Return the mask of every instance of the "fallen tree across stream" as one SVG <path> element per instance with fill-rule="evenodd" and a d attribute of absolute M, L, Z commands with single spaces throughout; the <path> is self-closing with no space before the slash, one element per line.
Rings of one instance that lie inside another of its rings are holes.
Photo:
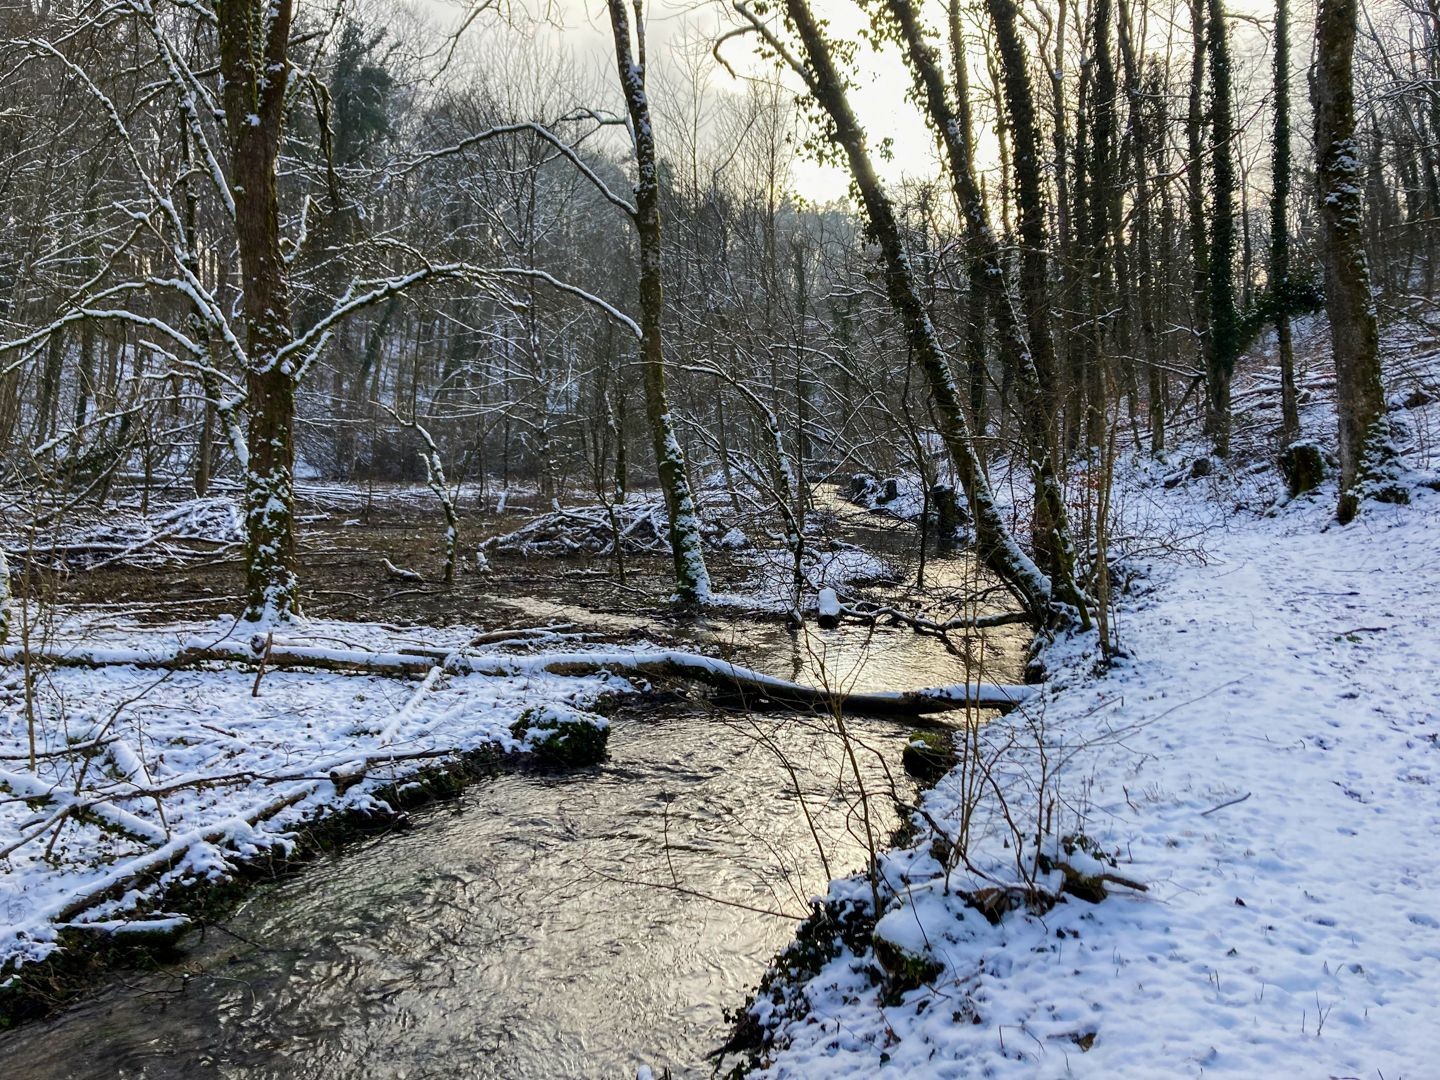
<path fill-rule="evenodd" d="M 0 649 L 0 662 L 75 667 L 131 666 L 150 669 L 181 670 L 216 663 L 231 663 L 259 669 L 317 669 L 371 675 L 424 677 L 437 666 L 453 674 L 510 675 L 532 672 L 566 676 L 594 675 L 605 671 L 703 683 L 748 706 L 777 705 L 795 709 L 868 715 L 917 717 L 969 708 L 1011 711 L 1034 694 L 1034 687 L 974 682 L 908 690 L 849 692 L 833 687 L 816 687 L 781 679 L 717 658 L 682 650 L 656 649 L 578 651 L 519 655 L 469 655 L 466 651 L 418 648 L 387 652 L 288 644 L 257 635 L 248 642 L 231 640 L 183 642 L 172 648 L 126 649 L 52 646 L 27 650 L 16 645 Z"/>

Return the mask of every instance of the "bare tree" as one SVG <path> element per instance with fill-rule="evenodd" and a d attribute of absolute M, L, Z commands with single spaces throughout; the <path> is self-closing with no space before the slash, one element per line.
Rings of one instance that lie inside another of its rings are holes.
<path fill-rule="evenodd" d="M 664 311 L 659 177 L 653 124 L 645 84 L 646 61 L 643 4 L 636 0 L 633 36 L 624 0 L 608 0 L 618 73 L 627 106 L 637 168 L 634 215 L 639 247 L 639 293 L 642 361 L 647 415 L 661 487 L 666 503 L 678 598 L 685 603 L 703 602 L 709 598 L 710 584 L 701 543 L 700 523 L 667 395 L 662 323 Z"/>
<path fill-rule="evenodd" d="M 976 521 L 977 547 L 986 564 L 1013 590 L 1036 622 L 1049 623 L 1068 617 L 1051 602 L 1072 603 L 1079 597 L 1054 594 L 1050 578 L 1021 550 L 999 512 L 976 453 L 970 429 L 946 355 L 922 297 L 893 204 L 875 170 L 863 130 L 849 102 L 846 80 L 836 65 L 832 48 L 806 0 L 787 0 L 784 13 L 803 49 L 803 60 L 793 54 L 763 19 L 741 0 L 733 6 L 806 83 L 811 94 L 828 117 L 828 137 L 844 154 L 884 262 L 886 294 L 901 322 L 909 345 L 924 372 L 947 451 Z M 1084 605 L 1070 611 L 1073 617 L 1084 619 Z"/>

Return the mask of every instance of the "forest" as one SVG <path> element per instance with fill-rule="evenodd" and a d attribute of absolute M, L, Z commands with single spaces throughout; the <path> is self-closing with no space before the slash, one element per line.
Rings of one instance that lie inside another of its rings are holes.
<path fill-rule="evenodd" d="M 127 1077 L 1193 1077 L 1428 1075 L 1440 977 L 1440 7 L 1432 0 L 607 0 L 0 0 L 0 1063 L 19 1080 Z"/>

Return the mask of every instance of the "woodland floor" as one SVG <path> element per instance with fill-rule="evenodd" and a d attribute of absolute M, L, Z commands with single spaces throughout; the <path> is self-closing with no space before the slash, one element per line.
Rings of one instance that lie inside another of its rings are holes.
<path fill-rule="evenodd" d="M 1098 905 L 1068 898 L 1043 915 L 1015 912 L 993 926 L 955 894 L 984 882 L 984 874 L 944 873 L 929 852 L 937 830 L 955 839 L 963 803 L 958 769 L 927 795 L 918 841 L 882 860 L 897 897 L 876 933 L 941 965 L 932 982 L 887 1004 L 866 971 L 874 956 L 845 949 L 805 986 L 801 1010 L 759 1006 L 778 1038 L 764 1077 L 1264 1077 L 1284 1074 L 1394 1080 L 1435 1076 L 1434 1037 L 1440 1025 L 1440 499 L 1433 489 L 1440 415 L 1434 392 L 1440 356 L 1435 337 L 1391 337 L 1389 345 L 1398 441 L 1417 480 L 1410 507 L 1373 505 L 1348 528 L 1333 524 L 1334 485 L 1286 504 L 1263 448 L 1276 417 L 1268 370 L 1240 381 L 1242 454 L 1210 476 L 1164 486 L 1200 449 L 1185 446 L 1164 465 L 1137 456 L 1122 467 L 1117 488 L 1126 581 L 1116 615 L 1123 656 L 1101 675 L 1089 650 L 1064 641 L 1049 651 L 1053 674 L 1042 699 L 990 727 L 989 738 L 1042 736 L 1057 778 L 1056 832 L 1085 833 L 1117 859 L 1119 872 L 1148 884 L 1145 894 L 1117 887 Z M 981 871 L 1014 878 L 1014 851 L 1001 849 L 1004 824 L 983 816 L 971 833 L 972 858 Z M 1320 371 L 1303 419 L 1308 432 L 1325 440 L 1334 423 Z M 1001 776 L 1018 814 L 1032 804 L 1035 767 L 1015 769 Z M 832 897 L 864 895 L 855 879 L 832 885 Z"/>
<path fill-rule="evenodd" d="M 1098 905 L 1069 898 L 1041 915 L 1016 910 L 992 926 L 957 895 L 1014 876 L 1017 856 L 998 806 L 979 809 L 970 830 L 971 868 L 946 874 L 931 854 L 937 831 L 954 841 L 967 803 L 956 771 L 926 795 L 916 842 L 880 858 L 893 895 L 875 933 L 939 966 L 935 979 L 894 999 L 872 983 L 873 953 L 845 950 L 795 993 L 801 1008 L 756 1007 L 774 1040 L 759 1074 L 768 1077 L 973 1076 L 1271 1076 L 1281 1071 L 1385 1080 L 1426 1077 L 1440 1020 L 1440 648 L 1440 495 L 1424 484 L 1440 462 L 1437 339 L 1413 334 L 1389 339 L 1397 434 L 1416 479 L 1412 506 L 1374 506 L 1348 528 L 1333 525 L 1334 485 L 1287 503 L 1273 464 L 1274 380 L 1262 362 L 1237 380 L 1237 455 L 1204 477 L 1188 478 L 1200 446 L 1182 444 L 1162 461 L 1126 453 L 1116 474 L 1117 660 L 1103 672 L 1089 642 L 1059 641 L 1046 654 L 1052 677 L 1035 703 L 984 729 L 1008 812 L 1022 820 L 1040 790 L 1053 800 L 1053 831 L 1090 836 L 1145 893 L 1117 887 Z M 222 875 L 231 859 L 276 845 L 304 817 L 373 806 L 378 788 L 411 766 L 383 763 L 353 787 L 330 777 L 365 755 L 526 748 L 510 728 L 528 707 L 584 711 L 618 680 L 444 675 L 428 686 L 364 676 L 270 671 L 255 698 L 250 678 L 213 670 L 167 674 L 115 666 L 96 672 L 57 668 L 40 686 L 47 721 L 36 775 L 62 793 L 80 783 L 126 796 L 124 811 L 93 801 L 57 837 L 25 841 L 65 800 L 0 801 L 0 845 L 13 846 L 0 887 L 0 960 L 48 956 L 73 899 L 151 849 L 182 843 L 171 881 Z M 432 506 L 375 511 L 364 548 L 347 543 L 363 511 L 335 506 L 307 528 L 313 620 L 301 635 L 320 648 L 456 647 L 479 629 L 561 623 L 567 610 L 589 609 L 588 630 L 637 642 L 675 640 L 645 569 L 625 588 L 585 560 L 495 566 L 448 589 L 394 579 L 381 560 L 433 572 L 440 549 Z M 45 634 L 139 651 L 224 631 L 240 576 L 231 551 L 178 568 L 93 572 L 55 583 L 65 614 Z M 0 687 L 0 764 L 25 784 L 27 695 L 13 666 Z M 1334 425 L 1323 368 L 1306 372 L 1306 431 L 1323 440 Z M 718 563 L 724 587 L 764 608 L 755 562 Z M 83 913 L 92 928 L 131 917 L 146 898 L 128 892 Z M 160 801 L 133 797 L 136 790 L 216 776 L 239 777 Z M 260 824 L 246 815 L 289 792 L 296 800 Z M 90 767 L 64 751 L 73 743 L 105 743 Z M 853 877 L 831 883 L 832 899 L 868 893 Z M 507 608 L 504 592 L 524 586 L 527 601 Z M 468 522 L 493 534 L 505 518 Z"/>

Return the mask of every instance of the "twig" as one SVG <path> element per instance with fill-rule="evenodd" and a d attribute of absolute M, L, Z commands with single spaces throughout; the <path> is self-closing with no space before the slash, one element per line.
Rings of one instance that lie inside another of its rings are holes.
<path fill-rule="evenodd" d="M 262 679 L 273 648 L 273 630 L 266 635 L 265 647 L 260 659 L 252 689 L 252 697 L 258 698 Z"/>
<path fill-rule="evenodd" d="M 1227 807 L 1242 803 L 1250 798 L 1253 793 L 1248 791 L 1245 795 L 1239 797 L 1220 804 L 1202 812 L 1200 816 L 1207 816 Z"/>

